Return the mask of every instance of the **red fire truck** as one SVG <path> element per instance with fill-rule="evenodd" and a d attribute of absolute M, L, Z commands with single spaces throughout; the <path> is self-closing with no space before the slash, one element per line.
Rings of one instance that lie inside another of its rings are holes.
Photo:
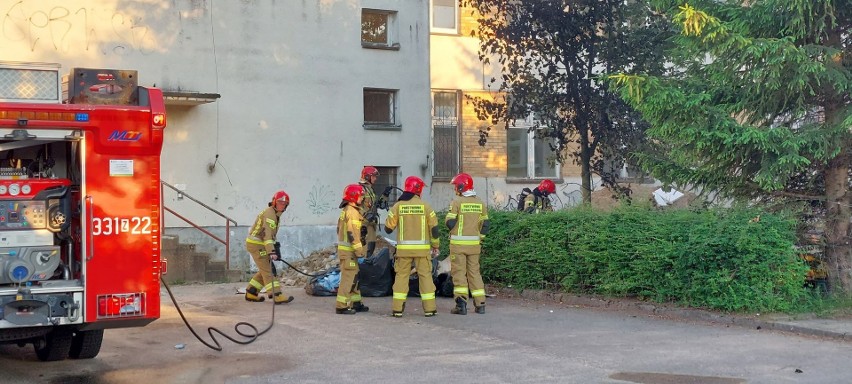
<path fill-rule="evenodd" d="M 94 357 L 99 353 L 105 329 L 144 326 L 160 316 L 161 227 L 160 156 L 166 119 L 162 92 L 158 89 L 141 87 L 121 81 L 119 74 L 136 71 L 93 70 L 72 70 L 65 102 L 11 101 L 0 92 L 0 343 L 33 344 L 37 357 L 43 361 Z M 126 94 L 111 94 L 100 89 L 129 90 Z M 16 77 L 25 85 L 30 76 Z"/>

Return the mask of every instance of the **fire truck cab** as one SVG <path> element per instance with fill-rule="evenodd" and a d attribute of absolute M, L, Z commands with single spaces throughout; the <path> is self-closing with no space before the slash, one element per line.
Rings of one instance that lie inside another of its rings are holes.
<path fill-rule="evenodd" d="M 71 358 L 93 358 L 99 353 L 105 329 L 143 326 L 157 319 L 160 313 L 161 233 L 160 155 L 166 118 L 162 92 L 157 89 L 137 86 L 135 72 L 103 69 L 74 69 L 61 81 L 58 66 L 0 63 L 0 235 L 0 343 L 32 344 L 39 360 L 50 361 Z"/>

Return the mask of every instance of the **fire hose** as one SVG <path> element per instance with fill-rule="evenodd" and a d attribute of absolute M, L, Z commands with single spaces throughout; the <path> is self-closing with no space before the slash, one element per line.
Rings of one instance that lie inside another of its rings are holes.
<path fill-rule="evenodd" d="M 222 351 L 223 347 L 217 339 L 215 333 L 237 344 L 246 345 L 255 341 L 262 335 L 268 332 L 274 324 L 276 305 L 273 304 L 270 323 L 266 328 L 261 331 L 254 325 L 248 322 L 243 321 L 237 322 L 234 326 L 234 331 L 239 335 L 247 339 L 239 340 L 226 334 L 222 331 L 215 327 L 208 327 L 207 331 L 213 344 L 206 341 L 199 335 L 186 318 L 175 297 L 169 286 L 161 276 L 160 279 L 184 324 L 196 338 L 200 342 L 209 348 L 218 351 Z M 309 277 L 318 277 L 323 274 L 310 274 L 300 270 L 284 260 L 282 256 L 280 242 L 275 242 L 274 247 L 275 251 L 281 261 L 295 271 Z M 382 208 L 387 210 L 387 198 L 392 188 L 399 189 L 398 187 L 391 186 L 386 188 L 382 195 L 382 199 L 374 206 L 373 212 L 375 215 L 375 209 L 384 202 Z M 278 279 L 278 271 L 271 257 L 269 260 L 273 277 Z M 272 293 L 274 298 L 276 288 L 280 290 L 280 285 L 272 284 Z M 247 327 L 250 331 L 243 331 Z"/>
<path fill-rule="evenodd" d="M 247 339 L 240 340 L 228 335 L 222 331 L 215 327 L 208 327 L 207 331 L 212 341 L 212 344 L 203 339 L 190 324 L 182 310 L 169 286 L 161 276 L 160 279 L 184 324 L 196 338 L 200 342 L 209 348 L 220 352 L 224 349 L 214 334 L 218 334 L 236 344 L 246 345 L 256 341 L 262 335 L 268 332 L 274 324 L 276 305 L 273 305 L 270 323 L 266 328 L 261 331 L 254 325 L 248 322 L 243 321 L 239 322 L 234 325 L 234 331 L 239 335 Z M 279 255 L 279 259 L 291 268 L 307 276 L 313 277 L 320 276 L 320 274 L 310 274 L 304 273 L 282 259 Z M 270 263 L 274 279 L 278 277 L 277 271 L 273 261 L 270 257 Z M 273 298 L 279 286 L 272 283 L 272 288 Z M 275 247 L 276 251 L 280 256 L 280 243 L 275 242 Z M 244 330 L 248 327 L 248 331 Z"/>
<path fill-rule="evenodd" d="M 273 305 L 270 322 L 268 326 L 260 332 L 255 325 L 248 322 L 240 321 L 234 325 L 234 331 L 239 335 L 247 339 L 239 340 L 226 334 L 222 331 L 215 327 L 208 327 L 207 331 L 212 341 L 212 344 L 204 340 L 191 325 L 184 314 L 169 286 L 161 276 L 160 279 L 166 290 L 184 324 L 196 338 L 200 342 L 209 348 L 218 351 L 222 351 L 223 347 L 217 339 L 215 333 L 237 344 L 246 345 L 255 341 L 262 335 L 268 332 L 274 324 L 276 305 Z M 276 287 L 280 289 L 277 285 L 272 284 L 272 293 L 275 294 Z M 275 272 L 274 264 L 270 257 L 270 263 L 272 268 Z M 276 279 L 278 275 L 274 273 Z M 248 328 L 249 331 L 242 330 Z"/>

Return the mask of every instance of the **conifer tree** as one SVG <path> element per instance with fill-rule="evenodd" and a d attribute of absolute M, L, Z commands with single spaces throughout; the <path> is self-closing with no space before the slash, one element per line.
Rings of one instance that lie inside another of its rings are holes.
<path fill-rule="evenodd" d="M 662 75 L 631 71 L 610 76 L 611 83 L 651 126 L 645 133 L 658 150 L 646 151 L 639 156 L 641 166 L 657 178 L 667 183 L 698 186 L 725 196 L 772 203 L 804 202 L 818 213 L 824 234 L 826 259 L 832 286 L 852 295 L 852 252 L 850 248 L 850 163 L 852 159 L 852 27 L 852 0 L 692 0 L 688 2 L 661 0 L 654 3 L 669 18 L 678 32 L 665 58 L 672 71 Z"/>

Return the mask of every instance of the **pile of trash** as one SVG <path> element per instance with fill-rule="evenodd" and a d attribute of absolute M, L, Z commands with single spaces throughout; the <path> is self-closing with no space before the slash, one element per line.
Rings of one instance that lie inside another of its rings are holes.
<path fill-rule="evenodd" d="M 276 262 L 276 266 L 279 271 L 279 280 L 283 286 L 305 287 L 311 278 L 302 273 L 314 275 L 327 271 L 338 266 L 337 252 L 336 245 L 332 245 L 325 248 L 312 252 L 307 256 L 299 260 L 287 260 L 288 263 L 303 273 L 298 272 L 289 267 L 282 262 Z M 376 251 L 386 247 L 394 247 L 383 237 L 379 236 L 377 240 Z"/>
<path fill-rule="evenodd" d="M 336 246 L 328 246 L 328 247 L 315 251 L 302 259 L 298 260 L 287 260 L 288 263 L 302 272 L 308 274 L 314 274 L 325 271 L 338 265 Z M 283 286 L 305 286 L 310 278 L 304 274 L 300 273 L 284 264 L 283 262 L 277 261 L 276 266 L 279 270 L 279 280 Z"/>

